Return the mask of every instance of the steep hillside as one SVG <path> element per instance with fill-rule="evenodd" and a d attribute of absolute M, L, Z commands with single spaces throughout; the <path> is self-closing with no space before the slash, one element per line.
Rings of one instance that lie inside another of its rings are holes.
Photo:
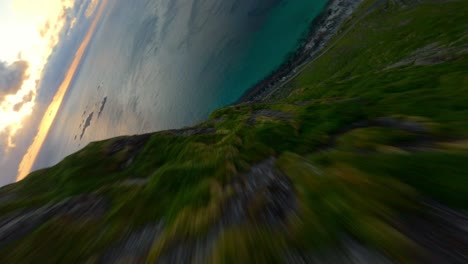
<path fill-rule="evenodd" d="M 0 263 L 188 263 L 317 263 L 468 263 L 468 66 L 468 2 L 464 0 L 393 0 L 379 1 L 365 0 L 318 55 L 296 70 L 290 81 L 265 92 L 260 99 L 216 110 L 208 120 L 194 127 L 139 136 L 123 137 L 92 143 L 53 167 L 35 172 L 20 182 L 0 189 Z"/>

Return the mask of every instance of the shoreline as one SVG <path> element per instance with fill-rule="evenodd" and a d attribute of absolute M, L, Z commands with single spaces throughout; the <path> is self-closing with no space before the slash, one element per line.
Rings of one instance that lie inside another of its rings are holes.
<path fill-rule="evenodd" d="M 362 0 L 329 0 L 324 9 L 311 23 L 305 40 L 300 43 L 298 47 L 291 57 L 287 58 L 279 67 L 262 80 L 258 82 L 246 91 L 233 105 L 242 103 L 253 102 L 257 102 L 266 99 L 275 88 L 279 88 L 290 81 L 300 67 L 317 57 L 318 54 L 338 31 L 343 22 L 352 15 Z"/>

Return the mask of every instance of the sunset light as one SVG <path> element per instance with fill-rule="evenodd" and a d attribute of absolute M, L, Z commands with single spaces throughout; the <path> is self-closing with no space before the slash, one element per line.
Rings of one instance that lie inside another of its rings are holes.
<path fill-rule="evenodd" d="M 24 120 L 33 112 L 38 87 L 43 71 L 48 59 L 59 40 L 59 35 L 66 23 L 66 13 L 68 8 L 72 7 L 74 1 L 48 0 L 33 1 L 23 0 L 10 0 L 1 4 L 0 15 L 0 33 L 2 37 L 0 44 L 0 75 L 4 81 L 0 81 L 0 146 L 4 146 L 7 150 L 15 147 L 15 134 L 22 128 Z"/>
<path fill-rule="evenodd" d="M 19 166 L 17 180 L 21 180 L 30 172 L 36 158 L 44 142 L 50 128 L 58 112 L 70 83 L 74 76 L 78 66 L 91 39 L 101 16 L 107 0 L 104 0 L 98 11 L 98 13 L 94 20 L 79 48 L 74 56 L 73 62 L 67 72 L 65 77 L 47 110 L 39 126 L 39 130 L 37 134 Z"/>

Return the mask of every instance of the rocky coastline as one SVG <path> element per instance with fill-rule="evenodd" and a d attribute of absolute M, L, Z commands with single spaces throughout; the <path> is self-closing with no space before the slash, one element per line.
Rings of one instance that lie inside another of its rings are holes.
<path fill-rule="evenodd" d="M 294 76 L 298 69 L 318 56 L 320 52 L 331 39 L 338 31 L 343 22 L 351 16 L 362 0 L 329 0 L 326 6 L 320 15 L 314 19 L 310 26 L 309 32 L 307 36 L 302 42 L 298 49 L 276 70 L 244 93 L 236 103 L 255 102 L 261 101 L 267 98 L 272 91 L 284 85 Z"/>

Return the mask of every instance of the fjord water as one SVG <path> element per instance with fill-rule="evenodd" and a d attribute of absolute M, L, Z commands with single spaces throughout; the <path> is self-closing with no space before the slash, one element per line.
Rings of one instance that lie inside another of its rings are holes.
<path fill-rule="evenodd" d="M 92 141 L 123 135 L 137 134 L 192 125 L 207 117 L 211 111 L 234 102 L 248 89 L 275 69 L 296 49 L 307 32 L 312 21 L 325 8 L 326 0 L 149 0 L 115 0 L 109 4 L 89 47 L 85 58 L 67 94 L 61 109 L 36 162 L 35 168 L 49 166 Z"/>

